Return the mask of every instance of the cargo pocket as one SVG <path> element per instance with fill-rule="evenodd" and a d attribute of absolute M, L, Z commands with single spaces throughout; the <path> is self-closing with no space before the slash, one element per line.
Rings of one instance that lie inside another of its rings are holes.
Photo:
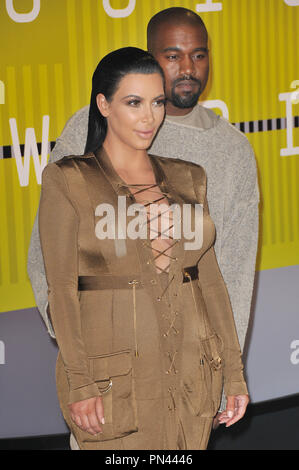
<path fill-rule="evenodd" d="M 223 343 L 221 338 L 217 334 L 213 334 L 205 339 L 201 340 L 201 342 L 204 353 L 205 368 L 204 368 L 208 390 L 208 392 L 211 398 L 210 405 L 206 411 L 207 415 L 205 416 L 214 416 L 217 412 L 219 408 L 221 400 L 222 395 L 223 383 L 223 361 L 221 355 L 223 348 Z"/>
<path fill-rule="evenodd" d="M 192 376 L 184 377 L 182 383 L 182 402 L 184 407 L 194 416 L 198 416 L 202 414 L 206 409 L 208 398 L 208 391 L 207 384 L 205 379 L 206 375 L 204 370 L 205 366 L 205 361 L 203 357 L 201 357 L 196 367 Z"/>
<path fill-rule="evenodd" d="M 76 426 L 75 436 L 83 442 L 105 441 L 122 437 L 138 431 L 137 420 L 137 410 L 134 381 L 132 374 L 132 360 L 131 351 L 127 350 L 110 354 L 101 355 L 89 357 L 90 373 L 97 385 L 102 397 L 104 412 L 105 423 L 102 427 L 103 432 L 94 436 L 82 430 Z"/>

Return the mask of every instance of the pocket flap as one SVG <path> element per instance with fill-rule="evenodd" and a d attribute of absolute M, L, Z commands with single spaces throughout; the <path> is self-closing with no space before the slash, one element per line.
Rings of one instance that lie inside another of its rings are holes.
<path fill-rule="evenodd" d="M 223 342 L 220 336 L 216 334 L 211 335 L 211 336 L 201 340 L 205 356 L 209 362 L 209 364 L 214 367 L 213 368 L 217 369 L 221 368 L 222 365 L 221 354 L 223 350 Z"/>
<path fill-rule="evenodd" d="M 132 364 L 131 351 L 122 351 L 114 353 L 90 357 L 92 373 L 95 381 L 103 381 L 108 380 L 111 378 L 128 374 L 132 368 Z"/>

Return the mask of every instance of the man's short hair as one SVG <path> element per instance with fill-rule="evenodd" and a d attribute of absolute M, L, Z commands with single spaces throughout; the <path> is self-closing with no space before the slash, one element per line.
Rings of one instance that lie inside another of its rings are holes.
<path fill-rule="evenodd" d="M 155 39 L 159 29 L 162 24 L 170 23 L 176 25 L 183 24 L 187 24 L 203 28 L 208 37 L 207 29 L 203 21 L 199 15 L 192 11 L 188 9 L 181 7 L 172 7 L 161 11 L 154 15 L 150 20 L 147 27 L 147 47 L 150 52 L 153 52 L 154 48 Z"/>

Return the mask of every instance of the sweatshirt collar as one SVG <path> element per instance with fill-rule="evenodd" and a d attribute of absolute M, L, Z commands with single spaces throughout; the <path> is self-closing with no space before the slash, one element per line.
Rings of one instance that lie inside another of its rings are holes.
<path fill-rule="evenodd" d="M 185 115 L 181 116 L 166 115 L 166 121 L 178 125 L 182 125 L 195 128 L 200 131 L 204 131 L 213 128 L 217 123 L 219 119 L 219 116 L 209 109 L 198 103 L 192 110 L 192 111 Z"/>

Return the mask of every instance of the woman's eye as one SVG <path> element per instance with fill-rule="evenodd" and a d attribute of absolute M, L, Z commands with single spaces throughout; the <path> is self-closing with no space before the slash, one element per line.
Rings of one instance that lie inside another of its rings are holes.
<path fill-rule="evenodd" d="M 156 100 L 154 103 L 155 106 L 160 106 L 158 107 L 163 106 L 166 104 L 166 99 L 158 99 L 160 100 Z"/>
<path fill-rule="evenodd" d="M 127 102 L 128 105 L 133 107 L 137 107 L 140 103 L 140 101 L 138 100 L 131 100 Z"/>

